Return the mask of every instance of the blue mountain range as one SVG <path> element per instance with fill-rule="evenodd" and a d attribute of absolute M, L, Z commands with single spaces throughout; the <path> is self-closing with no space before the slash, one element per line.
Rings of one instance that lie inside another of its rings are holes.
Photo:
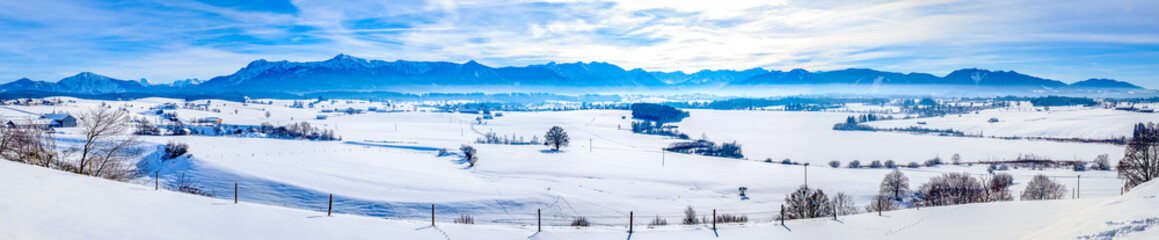
<path fill-rule="evenodd" d="M 169 84 L 150 84 L 144 81 L 119 80 L 87 72 L 52 82 L 30 80 L 26 78 L 0 85 L 0 93 L 32 92 L 88 95 L 138 93 L 208 93 L 224 91 L 242 93 L 278 93 L 295 94 L 334 91 L 389 91 L 402 92 L 425 91 L 445 89 L 439 92 L 467 89 L 462 87 L 501 87 L 523 92 L 536 92 L 543 87 L 603 90 L 633 91 L 637 90 L 694 91 L 708 92 L 725 89 L 812 85 L 889 86 L 928 85 L 952 87 L 957 86 L 978 86 L 1033 90 L 1038 89 L 1073 89 L 1130 90 L 1142 88 L 1131 83 L 1106 79 L 1092 79 L 1069 84 L 1060 81 L 1036 77 L 1012 71 L 993 71 L 981 69 L 961 69 L 941 77 L 924 73 L 899 73 L 857 68 L 841 70 L 812 72 L 801 69 L 782 71 L 757 68 L 742 70 L 703 70 L 692 73 L 677 72 L 653 72 L 640 69 L 625 69 L 613 64 L 602 62 L 551 63 L 521 67 L 491 67 L 471 61 L 465 63 L 367 60 L 340 53 L 332 59 L 314 62 L 299 62 L 256 60 L 230 75 L 216 77 L 205 81 L 185 80 Z"/>

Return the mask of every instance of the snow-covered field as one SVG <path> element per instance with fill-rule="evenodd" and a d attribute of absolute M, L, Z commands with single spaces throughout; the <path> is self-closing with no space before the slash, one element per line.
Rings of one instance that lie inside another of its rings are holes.
<path fill-rule="evenodd" d="M 154 228 L 190 226 L 175 238 L 248 238 L 371 237 L 503 239 L 525 238 L 534 231 L 536 209 L 543 209 L 544 224 L 565 225 L 575 217 L 588 217 L 596 228 L 553 227 L 533 239 L 621 238 L 631 210 L 640 229 L 656 215 L 677 224 L 684 208 L 692 205 L 702 216 L 711 212 L 745 215 L 754 220 L 745 226 L 730 225 L 717 232 L 722 238 L 750 239 L 760 236 L 914 239 L 943 238 L 1074 238 L 1126 226 L 1155 212 L 1133 212 L 1127 207 L 1154 206 L 1148 199 L 1159 191 L 1143 190 L 1118 198 L 1121 182 L 1113 172 L 1013 169 L 1015 195 L 1034 174 L 1046 174 L 1073 188 L 1078 175 L 1082 174 L 1082 200 L 994 203 L 898 211 L 879 218 L 876 214 L 852 216 L 839 220 L 796 220 L 784 227 L 770 223 L 787 194 L 805 182 L 805 166 L 764 163 L 766 158 L 810 163 L 807 185 L 830 192 L 847 192 L 863 206 L 876 194 L 881 179 L 890 170 L 831 168 L 824 163 L 831 160 L 848 161 L 894 160 L 900 164 L 959 154 L 967 161 L 1016 158 L 1020 153 L 1089 161 L 1099 154 L 1110 154 L 1113 163 L 1122 155 L 1123 147 L 1113 145 L 927 136 L 892 133 L 831 131 L 850 113 L 690 110 L 692 116 L 675 125 L 695 139 L 703 135 L 714 141 L 736 141 L 743 145 L 746 160 L 660 152 L 676 139 L 630 133 L 630 111 L 600 110 L 552 112 L 504 112 L 505 116 L 474 125 L 476 115 L 427 112 L 406 103 L 392 105 L 406 113 L 328 114 L 327 120 L 316 120 L 319 110 L 286 107 L 293 101 L 277 100 L 269 105 L 212 100 L 210 106 L 221 112 L 177 109 L 180 118 L 222 117 L 227 124 L 255 125 L 266 121 L 277 125 L 301 121 L 338 132 L 342 141 L 315 141 L 203 136 L 162 136 L 142 138 L 152 144 L 189 143 L 191 156 L 165 161 L 152 154 L 137 165 L 157 171 L 165 182 L 184 172 L 215 193 L 219 200 L 152 190 L 153 176 L 140 177 L 135 186 L 83 177 L 5 162 L 0 167 L 5 183 L 46 181 L 41 189 L 9 183 L 0 190 L 35 195 L 40 200 L 97 197 L 72 211 L 20 207 L 33 200 L 5 198 L 0 206 L 10 216 L 52 215 L 37 221 L 75 221 L 83 223 L 119 214 L 115 219 L 68 231 L 54 232 L 35 227 L 9 232 L 12 238 L 73 238 L 105 228 L 118 229 L 137 221 L 142 229 L 98 232 L 102 238 L 143 238 L 168 233 Z M 1146 120 L 1107 109 L 1059 109 L 1048 112 L 987 110 L 980 114 L 928 119 L 930 128 L 948 126 L 969 132 L 969 127 L 986 128 L 986 118 L 997 117 L 1014 126 L 984 130 L 989 135 L 1044 133 L 1065 136 L 1097 137 L 1101 134 L 1128 134 L 1132 123 Z M 0 116 L 11 119 L 55 111 L 78 113 L 102 102 L 140 114 L 156 104 L 181 100 L 151 98 L 127 102 L 62 99 L 78 101 L 60 106 L 0 106 Z M 548 151 L 545 146 L 473 144 L 485 132 L 527 139 L 541 135 L 552 126 L 560 126 L 569 132 L 572 143 L 561 152 Z M 702 226 L 667 226 L 642 231 L 631 237 L 649 239 L 696 239 L 714 236 Z M 986 173 L 985 165 L 901 169 L 915 188 L 931 177 L 950 172 Z M 469 169 L 456 153 L 460 144 L 471 144 L 479 150 L 479 164 Z M 380 103 L 325 101 L 326 108 L 385 106 Z M 322 219 L 330 193 L 334 195 L 337 213 L 356 215 Z M 440 228 L 423 228 L 432 204 L 436 204 Z M 474 216 L 478 226 L 448 224 L 460 214 Z M 234 182 L 240 186 L 241 205 L 232 206 Z M 60 128 L 58 138 L 78 138 L 74 129 Z M 748 200 L 739 199 L 737 187 L 747 187 Z M 80 214 L 84 209 L 107 205 L 101 212 Z M 1056 126 L 1059 130 L 1029 127 L 1035 124 Z M 454 154 L 438 156 L 438 148 L 447 148 Z M 1104 214 L 1096 211 L 1124 211 L 1120 214 Z M 226 229 L 199 233 L 194 229 Z M 874 122 L 885 126 L 900 121 Z"/>

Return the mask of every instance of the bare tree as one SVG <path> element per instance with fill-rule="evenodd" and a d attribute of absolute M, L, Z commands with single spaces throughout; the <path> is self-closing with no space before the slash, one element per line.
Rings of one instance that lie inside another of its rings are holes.
<path fill-rule="evenodd" d="M 947 173 L 940 176 L 933 177 L 926 183 L 921 185 L 917 190 L 926 204 L 934 206 L 961 204 L 981 202 L 984 190 L 982 184 L 975 178 L 966 173 Z"/>
<path fill-rule="evenodd" d="M 894 200 L 889 196 L 878 196 L 866 206 L 866 212 L 880 212 L 891 211 L 899 209 L 898 202 Z"/>
<path fill-rule="evenodd" d="M 1010 185 L 1013 184 L 1013 176 L 1007 173 L 995 173 L 986 181 L 984 181 L 986 190 L 984 194 L 987 201 L 1008 201 L 1013 200 L 1013 196 L 1009 190 Z"/>
<path fill-rule="evenodd" d="M 476 151 L 476 149 L 469 145 L 462 145 L 460 148 L 464 155 L 464 159 L 468 161 L 469 165 L 468 167 L 473 167 L 475 164 L 477 160 Z"/>
<path fill-rule="evenodd" d="M 690 206 L 688 206 L 685 211 L 684 210 L 685 215 L 682 221 L 682 224 L 687 225 L 693 225 L 698 224 L 701 222 L 697 219 L 695 210 Z"/>
<path fill-rule="evenodd" d="M 1067 191 L 1063 185 L 1052 180 L 1045 175 L 1039 174 L 1034 177 L 1027 185 L 1026 189 L 1022 192 L 1021 200 L 1046 200 L 1061 199 L 1066 195 Z"/>
<path fill-rule="evenodd" d="M 19 127 L 17 128 L 0 128 L 0 157 L 13 161 L 50 168 L 60 168 L 61 160 L 67 157 L 69 151 L 58 151 L 53 137 L 45 129 L 37 127 Z"/>
<path fill-rule="evenodd" d="M 569 143 L 569 137 L 566 131 L 561 127 L 557 126 L 553 126 L 545 135 L 545 140 L 546 144 L 552 146 L 554 150 L 558 151 L 561 146 L 567 146 Z"/>
<path fill-rule="evenodd" d="M 785 199 L 786 208 L 785 215 L 780 217 L 783 219 L 793 219 L 814 218 L 818 217 L 831 216 L 833 210 L 828 198 L 823 191 L 811 189 L 803 185 L 795 191 L 787 195 Z"/>
<path fill-rule="evenodd" d="M 952 164 L 955 165 L 960 165 L 961 163 L 961 157 L 958 153 L 954 153 L 951 157 Z"/>
<path fill-rule="evenodd" d="M 901 202 L 905 196 L 910 193 L 909 184 L 909 179 L 903 173 L 896 169 L 887 174 L 886 176 L 882 181 L 880 185 L 879 195 L 886 196 L 895 201 Z"/>
<path fill-rule="evenodd" d="M 843 192 L 839 192 L 833 196 L 830 202 L 834 204 L 837 214 L 842 216 L 855 214 L 859 213 L 859 210 L 854 199 L 849 195 Z"/>
<path fill-rule="evenodd" d="M 1125 188 L 1130 189 L 1140 184 L 1151 180 L 1159 176 L 1159 140 L 1159 132 L 1151 125 L 1145 126 L 1141 124 L 1136 125 L 1135 135 L 1129 143 L 1125 150 L 1125 154 L 1123 158 L 1119 163 L 1118 168 L 1119 175 L 1126 180 Z"/>
<path fill-rule="evenodd" d="M 134 149 L 139 143 L 134 136 L 128 134 L 131 129 L 126 111 L 104 108 L 95 108 L 83 113 L 77 123 L 85 140 L 78 151 L 81 155 L 73 171 L 77 173 L 112 179 L 123 180 L 131 176 L 131 165 L 127 162 L 135 154 Z"/>

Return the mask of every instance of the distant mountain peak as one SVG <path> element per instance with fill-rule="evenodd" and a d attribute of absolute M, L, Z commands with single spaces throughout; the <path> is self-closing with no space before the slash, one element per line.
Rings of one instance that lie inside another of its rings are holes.
<path fill-rule="evenodd" d="M 1132 84 L 1127 82 L 1110 79 L 1099 79 L 1094 78 L 1086 80 L 1077 82 L 1070 84 L 1074 87 L 1091 88 L 1111 88 L 1134 89 L 1142 89 L 1142 87 Z"/>

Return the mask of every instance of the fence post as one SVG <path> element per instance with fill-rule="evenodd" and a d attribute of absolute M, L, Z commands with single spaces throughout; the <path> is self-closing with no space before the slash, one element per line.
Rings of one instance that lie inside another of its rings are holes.
<path fill-rule="evenodd" d="M 542 230 L 541 209 L 537 209 L 537 232 L 541 232 Z"/>
<path fill-rule="evenodd" d="M 716 209 L 713 209 L 713 215 L 712 224 L 713 222 L 712 229 L 715 230 L 716 230 L 716 221 L 717 217 L 716 213 Z"/>
<path fill-rule="evenodd" d="M 431 226 L 435 226 L 435 206 L 433 203 L 431 206 Z"/>
<path fill-rule="evenodd" d="M 235 182 L 234 193 L 235 193 L 234 196 L 235 204 L 239 203 L 238 202 L 238 183 Z"/>
<path fill-rule="evenodd" d="M 785 212 L 784 206 L 782 203 L 781 208 L 781 213 L 780 215 L 781 225 L 784 226 Z"/>
<path fill-rule="evenodd" d="M 155 190 L 159 190 L 159 170 L 155 172 Z"/>
<path fill-rule="evenodd" d="M 1076 198 L 1077 199 L 1081 198 L 1081 192 L 1080 194 L 1081 188 L 1081 175 L 1078 175 L 1077 178 Z"/>
<path fill-rule="evenodd" d="M 915 200 L 915 205 L 917 210 L 920 210 L 920 200 Z"/>
<path fill-rule="evenodd" d="M 330 194 L 329 198 L 328 207 L 328 211 L 327 216 L 331 216 L 332 211 L 333 195 L 334 194 Z"/>
<path fill-rule="evenodd" d="M 629 233 L 631 233 L 633 232 L 634 220 L 634 212 L 632 211 L 630 211 L 630 214 L 629 219 L 630 217 L 629 226 Z"/>

